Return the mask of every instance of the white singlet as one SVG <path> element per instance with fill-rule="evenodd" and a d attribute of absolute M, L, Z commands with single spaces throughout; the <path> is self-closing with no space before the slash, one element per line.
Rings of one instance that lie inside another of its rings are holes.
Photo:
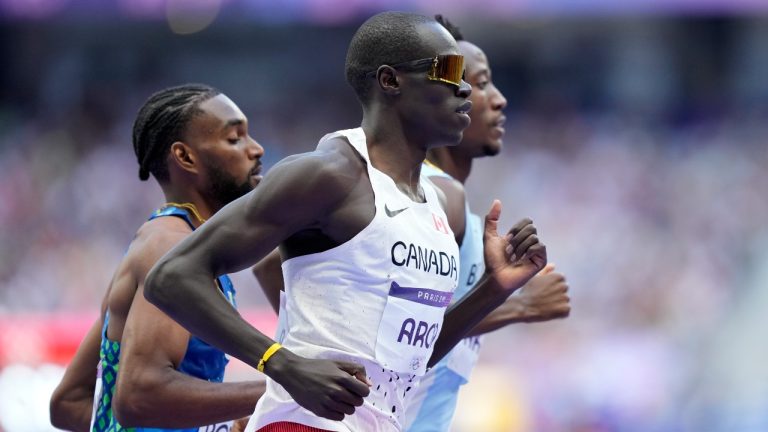
<path fill-rule="evenodd" d="M 375 215 L 370 224 L 348 241 L 327 251 L 292 258 L 282 263 L 285 286 L 285 312 L 288 326 L 283 345 L 294 353 L 308 358 L 352 361 L 365 366 L 367 375 L 373 383 L 370 394 L 354 414 L 339 422 L 321 418 L 299 406 L 280 385 L 268 379 L 266 393 L 259 401 L 246 431 L 252 432 L 273 422 L 286 421 L 333 431 L 400 431 L 403 427 L 401 420 L 413 390 L 424 373 L 442 324 L 444 313 L 457 286 L 459 273 L 459 251 L 433 185 L 423 175 L 420 180 L 426 199 L 425 203 L 414 202 L 399 190 L 392 179 L 370 164 L 364 132 L 358 128 L 326 135 L 323 140 L 344 137 L 365 160 L 375 200 Z"/>

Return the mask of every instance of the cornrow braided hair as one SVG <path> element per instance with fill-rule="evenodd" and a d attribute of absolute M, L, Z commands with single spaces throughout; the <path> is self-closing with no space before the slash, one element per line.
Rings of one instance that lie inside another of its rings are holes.
<path fill-rule="evenodd" d="M 148 179 L 150 172 L 159 182 L 169 181 L 169 173 L 166 160 L 169 149 L 173 142 L 183 139 L 183 135 L 190 120 L 196 115 L 202 112 L 198 107 L 201 103 L 221 93 L 218 89 L 202 84 L 186 84 L 159 91 L 150 96 L 138 112 L 133 128 L 133 146 L 139 165 L 139 178 L 143 181 Z"/>
<path fill-rule="evenodd" d="M 457 26 L 452 23 L 442 15 L 438 14 L 439 15 L 435 15 L 435 20 L 448 30 L 448 31 L 454 38 L 457 42 L 460 41 L 465 40 L 460 30 Z"/>

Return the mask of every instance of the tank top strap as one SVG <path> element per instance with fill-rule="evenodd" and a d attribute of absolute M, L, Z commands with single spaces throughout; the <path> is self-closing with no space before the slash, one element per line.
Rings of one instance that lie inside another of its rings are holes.
<path fill-rule="evenodd" d="M 195 226 L 193 224 L 188 212 L 184 209 L 176 206 L 168 205 L 160 208 L 154 211 L 148 220 L 152 220 L 159 217 L 170 216 L 178 217 L 186 221 L 192 230 L 195 230 Z"/>

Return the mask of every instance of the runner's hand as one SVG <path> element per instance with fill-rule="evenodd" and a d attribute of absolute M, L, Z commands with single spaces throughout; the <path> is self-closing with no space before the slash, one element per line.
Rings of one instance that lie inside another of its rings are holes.
<path fill-rule="evenodd" d="M 522 307 L 522 315 L 520 321 L 525 322 L 539 322 L 568 317 L 571 309 L 568 293 L 569 288 L 564 275 L 555 271 L 555 264 L 549 263 L 546 267 L 527 282 L 516 294 L 506 301 L 516 300 Z"/>
<path fill-rule="evenodd" d="M 342 420 L 345 415 L 354 414 L 355 408 L 363 404 L 363 398 L 369 394 L 371 383 L 367 378 L 364 366 L 349 362 L 341 361 L 307 359 L 294 354 L 285 349 L 280 349 L 266 364 L 265 371 L 269 376 L 283 386 L 298 404 L 319 416 L 333 420 Z"/>
<path fill-rule="evenodd" d="M 497 230 L 501 207 L 500 201 L 494 200 L 491 209 L 485 218 L 484 251 L 486 266 L 486 274 L 495 280 L 503 291 L 510 294 L 522 286 L 537 273 L 543 269 L 547 261 L 546 247 L 538 240 L 536 228 L 531 220 L 526 218 L 520 221 L 504 236 L 500 236 Z"/>

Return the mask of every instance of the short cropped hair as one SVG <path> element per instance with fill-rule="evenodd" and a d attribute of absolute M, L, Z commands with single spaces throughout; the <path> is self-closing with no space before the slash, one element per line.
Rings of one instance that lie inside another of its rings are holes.
<path fill-rule="evenodd" d="M 346 80 L 354 90 L 360 100 L 364 102 L 368 100 L 368 95 L 372 81 L 365 76 L 384 64 L 395 64 L 422 58 L 430 57 L 436 55 L 421 39 L 418 33 L 418 27 L 424 24 L 435 23 L 434 19 L 416 14 L 401 12 L 383 12 L 372 17 L 362 24 L 353 37 L 347 52 L 345 67 Z"/>

